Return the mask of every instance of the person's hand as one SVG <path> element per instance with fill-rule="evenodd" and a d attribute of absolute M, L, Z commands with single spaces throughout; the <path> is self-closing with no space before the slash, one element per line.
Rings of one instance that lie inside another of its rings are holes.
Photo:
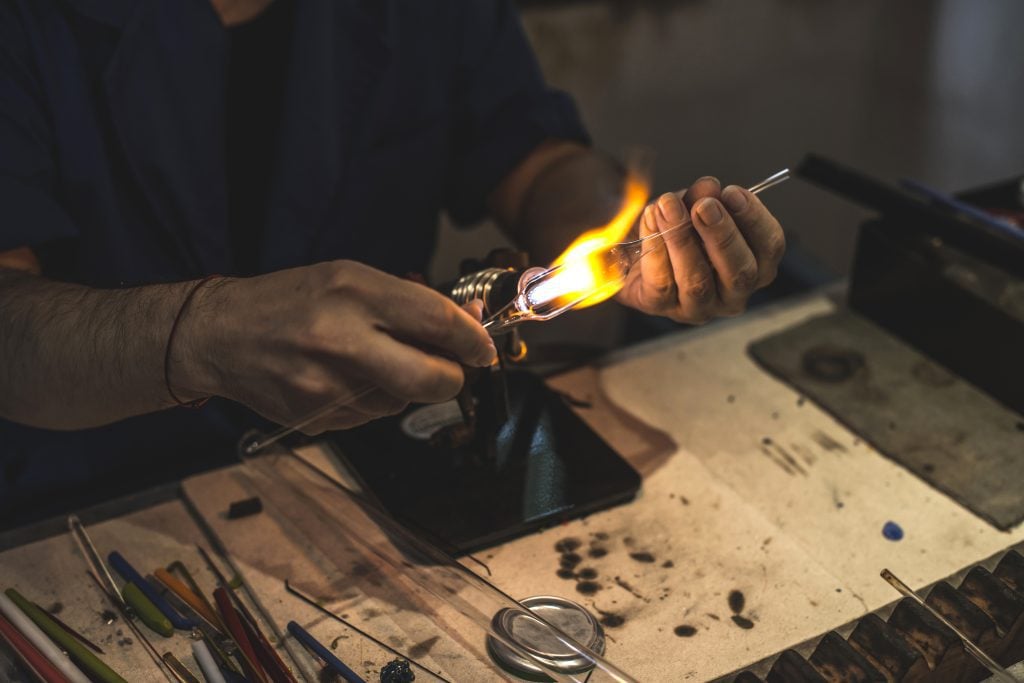
<path fill-rule="evenodd" d="M 785 248 L 785 238 L 780 224 L 755 195 L 740 187 L 730 186 L 722 190 L 717 179 L 705 176 L 683 191 L 663 195 L 646 207 L 641 216 L 639 232 L 640 237 L 668 230 L 684 222 L 688 213 L 693 223 L 652 240 L 644 248 L 650 251 L 632 268 L 618 297 L 619 301 L 647 313 L 665 316 L 678 322 L 701 324 L 719 316 L 732 316 L 742 313 L 752 293 L 773 281 Z"/>
<path fill-rule="evenodd" d="M 462 309 L 451 300 L 422 285 L 404 280 L 355 262 L 337 261 L 277 272 L 255 278 L 215 282 L 198 292 L 179 334 L 182 351 L 175 354 L 174 384 L 194 394 L 223 396 L 242 403 L 279 424 L 288 425 L 341 397 L 360 395 L 328 417 L 302 428 L 308 434 L 359 425 L 375 418 L 400 412 L 409 402 L 439 402 L 455 397 L 464 382 L 462 365 L 489 366 L 497 355 L 492 340 L 479 323 L 479 306 Z"/>

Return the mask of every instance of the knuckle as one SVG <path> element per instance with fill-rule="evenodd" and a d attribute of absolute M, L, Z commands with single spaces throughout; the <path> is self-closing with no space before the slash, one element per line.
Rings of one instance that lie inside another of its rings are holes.
<path fill-rule="evenodd" d="M 685 290 L 686 297 L 697 305 L 707 305 L 713 300 L 715 293 L 715 287 L 710 276 L 706 275 L 702 275 L 691 279 L 687 284 Z"/>
<path fill-rule="evenodd" d="M 766 244 L 765 253 L 766 259 L 772 263 L 778 263 L 782 258 L 785 252 L 786 246 L 786 242 L 783 232 L 780 230 L 770 238 Z"/>
<path fill-rule="evenodd" d="M 733 289 L 739 291 L 744 292 L 752 290 L 757 283 L 758 271 L 756 264 L 751 262 L 746 264 L 734 273 L 730 281 Z"/>
<path fill-rule="evenodd" d="M 740 237 L 740 233 L 736 228 L 727 225 L 722 229 L 718 231 L 714 238 L 714 243 L 717 248 L 722 251 L 726 251 L 732 247 Z"/>

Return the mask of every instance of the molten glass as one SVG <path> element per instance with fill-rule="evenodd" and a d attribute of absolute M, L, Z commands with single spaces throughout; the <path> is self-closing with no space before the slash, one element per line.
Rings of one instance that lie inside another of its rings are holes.
<path fill-rule="evenodd" d="M 691 224 L 689 217 L 676 226 L 629 242 L 622 242 L 648 199 L 648 185 L 632 174 L 627 179 L 626 191 L 621 208 L 612 221 L 605 226 L 586 232 L 574 241 L 547 269 L 533 268 L 526 271 L 520 279 L 517 296 L 507 305 L 483 323 L 491 335 L 501 334 L 522 322 L 530 320 L 549 320 L 571 309 L 593 305 L 614 296 L 623 286 L 633 265 L 654 248 L 657 243 L 652 241 Z M 755 194 L 789 179 L 789 169 L 783 169 L 749 188 Z"/>

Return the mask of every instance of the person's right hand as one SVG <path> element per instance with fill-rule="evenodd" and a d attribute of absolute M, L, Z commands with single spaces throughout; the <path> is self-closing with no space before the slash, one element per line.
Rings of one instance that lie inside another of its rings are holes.
<path fill-rule="evenodd" d="M 308 434 L 355 426 L 381 416 L 398 413 L 410 402 L 439 402 L 453 398 L 463 385 L 462 365 L 489 366 L 496 356 L 495 346 L 477 318 L 434 290 L 351 261 L 333 261 L 245 279 L 214 281 L 198 292 L 187 313 L 175 341 L 171 379 L 175 389 L 185 395 L 219 395 L 239 402 L 281 425 L 289 425 L 340 397 L 364 394 L 335 413 L 301 429 Z"/>

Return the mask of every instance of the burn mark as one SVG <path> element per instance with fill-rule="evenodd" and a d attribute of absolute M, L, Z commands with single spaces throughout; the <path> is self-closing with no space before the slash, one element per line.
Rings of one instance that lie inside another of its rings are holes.
<path fill-rule="evenodd" d="M 593 532 L 593 535 L 596 540 L 603 541 L 608 540 L 609 536 L 606 532 L 600 531 L 596 531 L 598 532 Z"/>
<path fill-rule="evenodd" d="M 720 618 L 717 614 L 713 613 L 706 613 L 706 616 L 716 621 L 720 621 Z"/>
<path fill-rule="evenodd" d="M 754 622 L 749 619 L 744 617 L 740 615 L 732 615 L 731 619 L 737 626 L 743 629 L 748 630 L 754 628 Z"/>
<path fill-rule="evenodd" d="M 816 443 L 827 451 L 847 452 L 847 450 L 844 446 L 828 435 L 820 431 L 815 431 L 811 436 Z"/>
<path fill-rule="evenodd" d="M 697 629 L 690 625 L 679 625 L 674 628 L 674 634 L 679 637 L 683 637 L 688 638 L 693 636 L 697 634 Z"/>
<path fill-rule="evenodd" d="M 570 568 L 561 568 L 557 570 L 556 574 L 559 578 L 568 580 L 569 579 L 574 579 L 576 575 Z"/>
<path fill-rule="evenodd" d="M 582 557 L 576 553 L 564 553 L 560 559 L 560 563 L 563 568 L 573 568 L 582 562 Z"/>
<path fill-rule="evenodd" d="M 688 506 L 690 503 L 689 499 L 684 496 L 680 496 L 680 501 L 684 506 Z"/>
<path fill-rule="evenodd" d="M 731 394 L 727 396 L 727 402 L 731 404 L 735 402 L 736 398 L 734 395 Z"/>
<path fill-rule="evenodd" d="M 58 601 L 49 606 L 46 610 L 48 612 L 52 615 L 57 615 L 62 611 L 64 607 L 62 603 Z"/>
<path fill-rule="evenodd" d="M 555 545 L 555 550 L 560 553 L 570 553 L 580 548 L 582 544 L 579 539 L 572 537 L 568 537 L 558 541 Z"/>
<path fill-rule="evenodd" d="M 428 654 L 440 639 L 440 636 L 433 636 L 412 646 L 409 651 L 409 657 L 413 659 L 421 658 Z"/>
<path fill-rule="evenodd" d="M 598 573 L 595 569 L 587 567 L 580 570 L 577 574 L 578 578 L 585 580 L 592 580 L 597 578 Z"/>
<path fill-rule="evenodd" d="M 100 617 L 108 626 L 116 621 L 118 617 L 116 613 L 108 609 L 100 613 Z"/>
<path fill-rule="evenodd" d="M 671 560 L 666 560 L 666 561 L 662 563 L 661 567 L 664 568 L 672 568 L 675 566 L 673 561 Z"/>
<path fill-rule="evenodd" d="M 593 546 L 588 550 L 587 555 L 591 558 L 597 559 L 605 556 L 608 552 L 606 548 L 598 546 Z"/>
<path fill-rule="evenodd" d="M 587 595 L 592 595 L 601 590 L 601 585 L 593 581 L 581 581 L 576 584 L 576 590 L 581 593 Z"/>
<path fill-rule="evenodd" d="M 601 612 L 602 616 L 599 621 L 603 626 L 611 628 L 617 628 L 623 626 L 626 620 L 622 615 L 606 612 Z"/>
<path fill-rule="evenodd" d="M 745 606 L 745 595 L 740 590 L 732 590 L 728 595 L 728 604 L 731 610 L 736 614 L 738 614 L 742 612 Z"/>
<path fill-rule="evenodd" d="M 648 552 L 644 551 L 640 551 L 638 552 L 633 552 L 629 554 L 630 558 L 638 562 L 645 563 L 652 563 L 656 561 L 655 556 Z"/>
<path fill-rule="evenodd" d="M 787 474 L 794 475 L 798 473 L 806 476 L 807 472 L 801 464 L 782 446 L 776 443 L 771 437 L 766 436 L 761 439 L 761 452 L 774 463 L 782 468 Z"/>
<path fill-rule="evenodd" d="M 817 380 L 828 383 L 839 383 L 847 381 L 865 368 L 865 359 L 863 354 L 853 350 L 824 344 L 810 348 L 802 355 L 801 366 L 804 373 Z"/>
<path fill-rule="evenodd" d="M 647 598 L 634 589 L 629 583 L 617 576 L 613 578 L 617 585 L 625 590 L 635 597 L 646 602 L 650 602 Z"/>

